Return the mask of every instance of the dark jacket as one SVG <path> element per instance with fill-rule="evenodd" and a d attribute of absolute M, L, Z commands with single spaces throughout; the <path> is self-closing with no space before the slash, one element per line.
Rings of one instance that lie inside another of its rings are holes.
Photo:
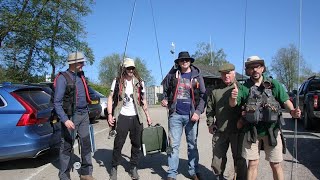
<path fill-rule="evenodd" d="M 191 67 L 191 83 L 192 85 L 190 95 L 191 93 L 191 99 L 192 101 L 191 106 L 191 110 L 190 114 L 196 113 L 200 116 L 204 111 L 206 105 L 207 97 L 205 92 L 206 92 L 204 81 L 199 69 L 195 66 L 191 64 L 190 69 Z M 181 73 L 179 69 L 176 69 L 172 68 L 169 72 L 165 78 L 162 83 L 163 87 L 163 99 L 166 99 L 168 102 L 169 114 L 171 114 L 176 111 L 176 107 L 177 101 L 175 94 L 176 96 L 177 87 L 177 83 L 180 77 L 181 77 Z"/>
<path fill-rule="evenodd" d="M 84 111 L 88 112 L 88 103 L 90 103 L 90 98 L 87 85 L 84 76 L 79 72 L 75 76 L 75 74 L 69 71 L 65 71 L 65 75 L 69 75 L 71 82 L 63 75 L 60 75 L 63 73 L 59 73 L 54 82 L 55 91 L 54 98 L 54 107 L 57 114 L 59 118 L 62 122 L 64 122 L 69 119 L 73 114 L 74 110 L 79 111 Z M 74 97 L 76 101 L 74 103 Z M 74 78 L 76 77 L 76 81 Z"/>

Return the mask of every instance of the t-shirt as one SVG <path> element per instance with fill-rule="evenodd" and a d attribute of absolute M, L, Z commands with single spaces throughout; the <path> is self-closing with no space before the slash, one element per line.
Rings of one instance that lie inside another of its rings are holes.
<path fill-rule="evenodd" d="M 189 73 L 181 73 L 181 77 L 179 80 L 178 85 L 177 89 L 178 88 L 176 97 L 177 97 L 176 113 L 180 114 L 181 115 L 188 115 L 190 114 L 191 106 L 191 97 L 190 93 L 191 87 L 191 72 L 187 72 Z"/>
<path fill-rule="evenodd" d="M 136 109 L 134 105 L 133 92 L 133 80 L 127 81 L 126 79 L 125 81 L 125 96 L 123 99 L 123 105 L 120 111 L 120 114 L 127 116 L 133 116 L 137 115 L 137 113 Z M 113 80 L 111 87 L 111 91 L 114 91 L 116 82 L 116 80 Z M 145 93 L 144 82 L 141 82 L 142 88 L 142 93 Z"/>

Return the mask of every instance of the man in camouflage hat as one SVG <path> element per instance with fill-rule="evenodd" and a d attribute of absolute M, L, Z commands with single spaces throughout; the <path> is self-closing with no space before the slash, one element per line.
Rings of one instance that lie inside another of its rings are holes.
<path fill-rule="evenodd" d="M 213 134 L 212 143 L 212 149 L 213 155 L 212 162 L 211 166 L 214 172 L 218 179 L 226 179 L 223 175 L 225 170 L 227 160 L 226 156 L 230 143 L 234 162 L 234 167 L 236 175 L 236 179 L 246 179 L 246 163 L 245 159 L 241 157 L 241 143 L 237 142 L 242 142 L 243 134 L 238 131 L 237 126 L 237 122 L 239 118 L 240 108 L 231 108 L 228 101 L 231 94 L 232 89 L 236 86 L 235 73 L 235 65 L 228 63 L 226 63 L 219 67 L 219 71 L 221 74 L 221 78 L 223 83 L 214 89 L 209 96 L 207 104 L 207 108 L 206 112 L 207 116 L 207 122 L 209 133 Z"/>

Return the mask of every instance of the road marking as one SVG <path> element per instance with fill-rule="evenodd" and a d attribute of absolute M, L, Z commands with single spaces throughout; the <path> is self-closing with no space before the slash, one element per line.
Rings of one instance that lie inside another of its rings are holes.
<path fill-rule="evenodd" d="M 31 179 L 39 174 L 45 169 L 51 165 L 51 163 L 49 163 L 45 165 L 38 168 L 37 167 L 37 171 L 36 172 L 31 174 L 30 177 L 29 177 L 24 180 L 31 180 Z M 105 128 L 99 131 L 94 133 L 94 135 L 95 135 L 107 130 L 109 128 Z M 78 143 L 75 143 L 73 147 L 76 148 L 78 145 Z M 60 158 L 58 158 L 52 161 L 56 161 Z"/>

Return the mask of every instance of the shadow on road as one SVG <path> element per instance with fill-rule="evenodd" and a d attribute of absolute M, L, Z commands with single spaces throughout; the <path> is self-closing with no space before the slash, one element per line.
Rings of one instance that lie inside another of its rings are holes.
<path fill-rule="evenodd" d="M 303 165 L 308 168 L 317 179 L 320 179 L 320 168 L 319 170 L 320 164 L 320 136 L 316 134 L 313 132 L 306 131 L 303 127 L 303 122 L 298 121 L 297 126 L 297 151 L 297 155 L 298 163 Z M 284 132 L 285 138 L 286 136 L 287 151 L 293 155 L 295 150 L 294 149 L 294 122 L 291 118 L 287 118 L 286 120 L 285 118 L 286 124 L 283 128 L 284 130 L 288 130 L 291 132 Z M 285 160 L 285 161 L 295 163 L 291 161 L 293 160 Z"/>
<path fill-rule="evenodd" d="M 153 171 L 150 173 L 159 175 L 162 179 L 166 179 L 167 177 L 166 169 L 163 168 L 163 166 L 167 166 L 167 155 L 163 153 L 157 153 L 159 154 L 148 155 L 145 157 L 141 157 L 138 168 L 141 170 L 146 169 L 150 169 Z M 112 150 L 106 149 L 98 149 L 95 153 L 93 157 L 100 166 L 104 166 L 105 167 L 107 172 L 110 174 L 111 168 Z M 178 171 L 180 173 L 187 178 L 189 177 L 188 170 L 188 161 L 184 159 L 180 159 Z M 199 163 L 199 168 L 201 175 L 207 179 L 215 179 L 215 177 L 212 172 L 212 171 L 208 169 L 204 166 L 200 164 Z M 123 154 L 122 153 L 123 160 L 122 158 L 120 166 L 123 166 L 126 172 L 129 172 L 130 166 L 130 164 L 124 157 L 130 158 Z"/>
<path fill-rule="evenodd" d="M 36 158 L 32 159 L 22 159 L 0 162 L 0 170 L 5 170 L 20 169 L 24 169 L 37 168 L 46 164 L 50 163 L 54 161 L 58 158 L 59 154 L 59 149 L 55 148 L 50 150 L 46 153 Z"/>

